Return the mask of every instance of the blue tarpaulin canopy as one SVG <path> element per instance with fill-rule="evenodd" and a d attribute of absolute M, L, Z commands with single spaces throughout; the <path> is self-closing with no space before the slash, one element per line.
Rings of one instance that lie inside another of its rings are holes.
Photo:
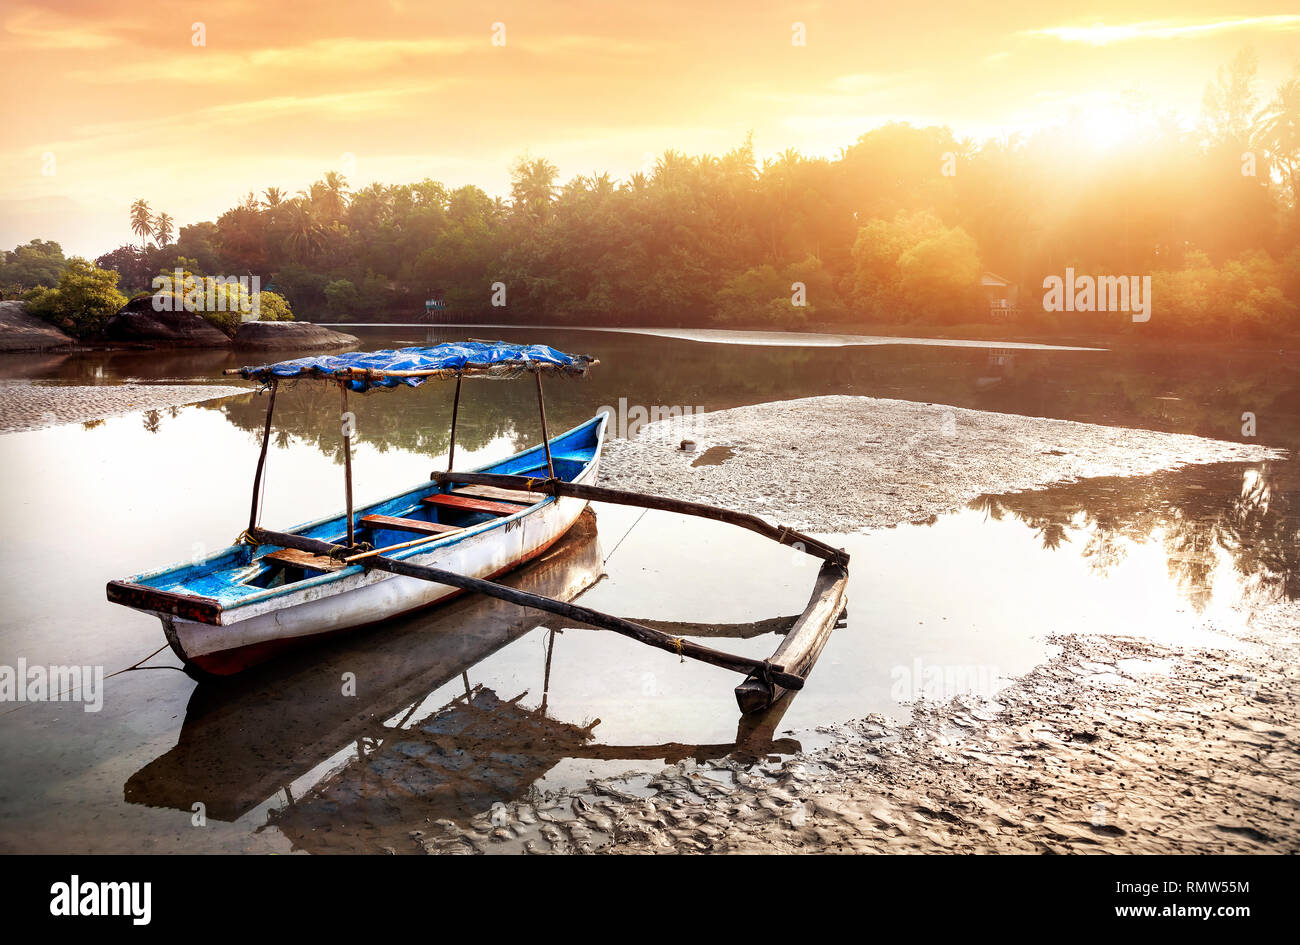
<path fill-rule="evenodd" d="M 500 342 L 450 342 L 427 347 L 416 347 L 309 357 L 263 365 L 242 367 L 228 372 L 266 384 L 278 379 L 304 378 L 346 381 L 351 390 L 361 392 L 375 387 L 418 386 L 431 377 L 482 376 L 507 378 L 534 372 L 583 377 L 597 360 L 585 355 L 571 355 L 542 344 L 523 345 Z"/>

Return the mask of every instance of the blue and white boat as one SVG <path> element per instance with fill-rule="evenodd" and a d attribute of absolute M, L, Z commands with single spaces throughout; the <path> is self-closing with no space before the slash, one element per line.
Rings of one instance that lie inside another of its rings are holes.
<path fill-rule="evenodd" d="M 185 562 L 108 583 L 108 600 L 156 615 L 161 620 L 168 644 L 193 674 L 230 675 L 310 638 L 371 624 L 441 602 L 462 592 L 459 588 L 365 567 L 365 558 L 381 553 L 390 559 L 489 580 L 543 554 L 569 531 L 588 504 L 587 500 L 522 490 L 428 481 L 359 509 L 352 509 L 349 430 L 344 429 L 347 509 L 288 530 L 287 534 L 349 549 L 351 556 L 315 554 L 258 539 L 258 495 L 270 434 L 276 387 L 282 379 L 330 380 L 340 386 L 345 414 L 347 392 L 420 384 L 431 376 L 457 379 L 448 470 L 453 459 L 461 377 L 536 375 L 540 395 L 542 375 L 584 376 L 595 362 L 592 358 L 563 354 L 548 346 L 471 342 L 384 351 L 307 358 L 232 371 L 264 385 L 269 394 L 266 428 L 256 474 L 250 524 L 244 540 L 196 562 Z M 607 417 L 603 414 L 551 439 L 547 435 L 542 407 L 543 443 L 472 471 L 589 485 L 596 482 Z"/>
<path fill-rule="evenodd" d="M 303 641 L 388 619 L 472 591 L 611 631 L 657 648 L 745 675 L 735 694 L 743 713 L 760 713 L 803 685 L 845 607 L 849 555 L 821 540 L 750 514 L 678 499 L 595 486 L 608 417 L 604 413 L 554 438 L 548 436 L 542 390 L 542 376 L 586 376 L 596 360 L 540 345 L 468 342 L 301 359 L 227 371 L 262 384 L 269 393 L 266 423 L 254 481 L 248 527 L 237 544 L 195 563 L 187 562 L 107 584 L 108 599 L 158 616 L 171 647 L 193 675 L 230 675 Z M 570 530 L 591 500 L 704 517 L 748 529 L 823 560 L 810 600 L 769 660 L 721 652 L 691 640 L 589 608 L 496 584 L 490 579 L 543 554 Z M 269 444 L 277 386 L 284 379 L 316 380 L 339 386 L 345 477 L 345 511 L 279 533 L 259 526 L 259 492 Z M 348 393 L 417 385 L 435 377 L 456 379 L 447 470 L 432 473 L 430 480 L 358 510 L 353 508 Z M 454 470 L 455 432 L 463 377 L 535 377 L 542 434 L 540 445 L 477 470 Z"/>

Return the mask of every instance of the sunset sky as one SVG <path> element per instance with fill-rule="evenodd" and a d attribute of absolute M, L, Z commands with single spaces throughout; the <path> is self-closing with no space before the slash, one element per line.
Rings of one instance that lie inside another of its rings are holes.
<path fill-rule="evenodd" d="M 59 240 L 67 252 L 94 256 L 131 240 L 126 207 L 141 196 L 182 225 L 217 216 L 248 192 L 274 185 L 293 193 L 331 169 L 343 170 L 353 187 L 431 178 L 507 194 L 510 162 L 523 153 L 555 161 L 563 178 L 606 169 L 619 178 L 649 166 L 664 149 L 722 154 L 752 133 L 760 159 L 789 147 L 831 157 L 870 128 L 889 120 L 945 125 L 975 138 L 1058 123 L 1083 108 L 1103 135 L 1128 91 L 1194 119 L 1207 81 L 1243 45 L 1259 55 L 1262 91 L 1270 93 L 1300 60 L 1300 11 L 1295 3 L 1122 0 L 1045 4 L 1032 0 L 978 3 L 760 2 L 505 2 L 485 4 L 425 4 L 407 0 L 297 4 L 246 0 L 11 2 L 0 11 L 0 66 L 4 91 L 0 170 L 0 247 L 39 237 Z M 807 46 L 790 42 L 795 22 L 806 24 Z M 505 46 L 492 45 L 494 23 L 505 25 Z M 204 24 L 206 47 L 191 42 L 196 22 Z"/>

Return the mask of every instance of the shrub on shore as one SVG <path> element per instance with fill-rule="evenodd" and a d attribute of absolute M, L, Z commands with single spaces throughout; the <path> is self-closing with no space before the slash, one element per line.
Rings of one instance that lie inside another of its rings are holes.
<path fill-rule="evenodd" d="M 93 338 L 101 334 L 109 319 L 127 303 L 127 297 L 117 290 L 118 274 L 110 270 L 99 269 L 84 258 L 74 257 L 67 264 L 55 287 L 39 286 L 27 292 L 28 311 L 81 339 Z"/>
<path fill-rule="evenodd" d="M 155 307 L 162 311 L 187 311 L 200 316 L 229 337 L 234 337 L 245 315 L 256 311 L 259 321 L 289 321 L 294 319 L 290 305 L 284 297 L 273 291 L 250 292 L 249 287 L 238 281 L 225 280 L 194 272 L 195 260 L 183 258 L 177 259 L 172 270 L 161 272 L 153 281 L 155 288 L 152 293 L 141 293 L 155 298 Z"/>

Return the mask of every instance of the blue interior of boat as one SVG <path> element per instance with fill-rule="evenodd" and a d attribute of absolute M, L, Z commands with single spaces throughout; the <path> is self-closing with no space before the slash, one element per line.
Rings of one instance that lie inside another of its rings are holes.
<path fill-rule="evenodd" d="M 278 546 L 233 545 L 198 562 L 186 562 L 129 578 L 128 582 L 178 594 L 186 594 L 215 599 L 228 608 L 360 572 L 359 564 L 329 571 L 266 557 L 280 550 Z M 533 507 L 519 502 L 514 514 L 469 508 L 432 504 L 426 499 L 447 494 L 455 485 L 442 486 L 431 481 L 353 511 L 355 540 L 382 548 L 422 538 L 441 528 L 451 528 L 445 535 L 421 546 L 385 553 L 399 559 L 449 545 L 486 529 L 497 528 Z M 605 417 L 600 415 L 550 440 L 555 477 L 573 482 L 595 458 L 599 449 Z M 541 445 L 470 471 L 541 477 L 547 476 L 545 455 Z M 286 530 L 291 533 L 334 543 L 346 542 L 346 515 L 340 513 Z M 404 520 L 399 527 L 362 521 L 371 516 Z M 549 496 L 534 505 L 555 501 Z"/>

